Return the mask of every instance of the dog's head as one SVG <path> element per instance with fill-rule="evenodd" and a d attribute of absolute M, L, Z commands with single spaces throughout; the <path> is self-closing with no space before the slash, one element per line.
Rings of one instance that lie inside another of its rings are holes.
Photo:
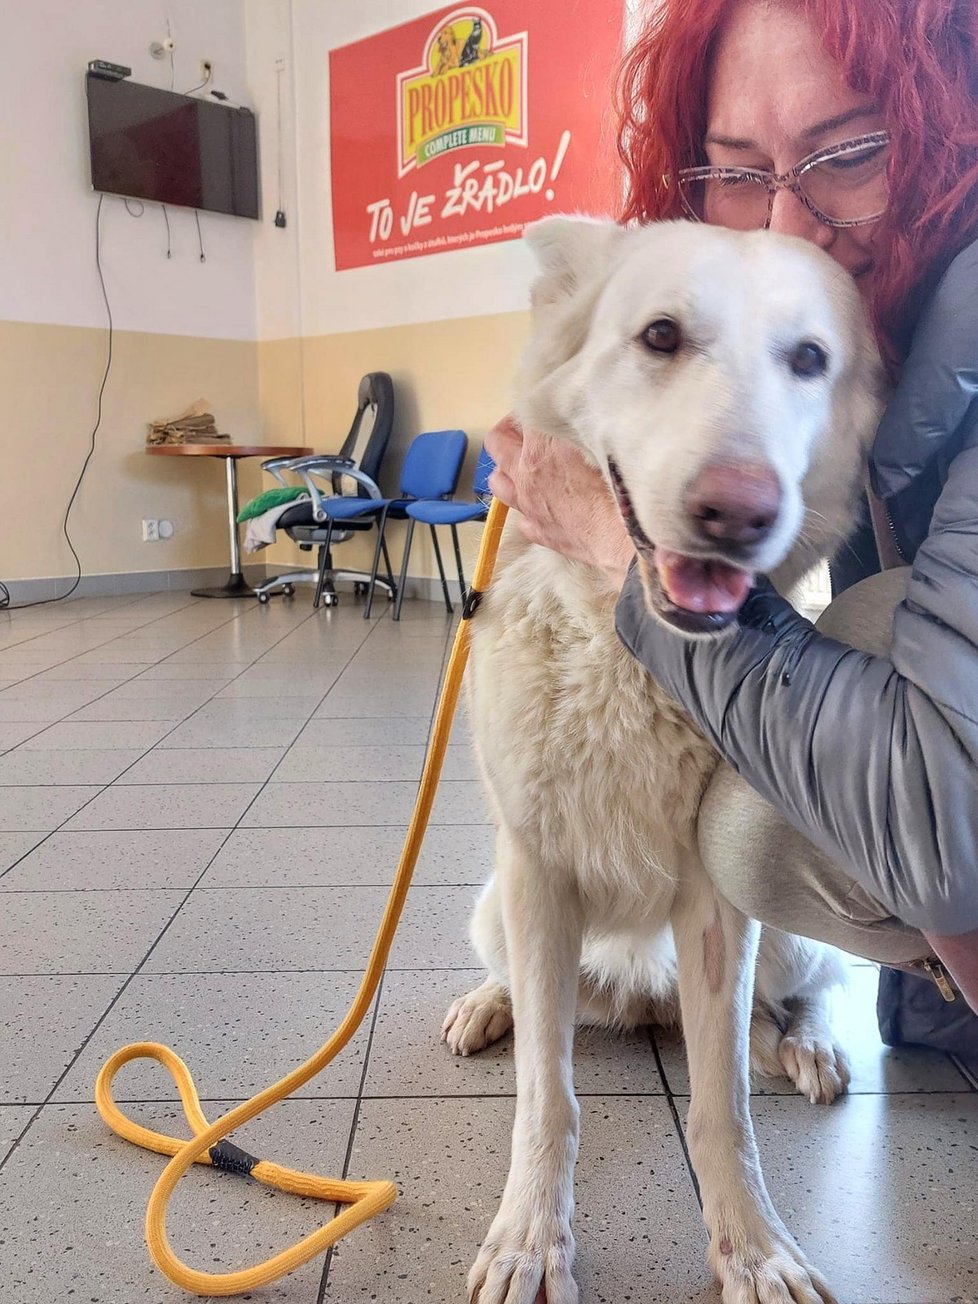
<path fill-rule="evenodd" d="M 761 231 L 745 233 L 679 221 L 629 228 L 584 219 L 550 218 L 529 227 L 525 235 L 541 267 L 533 289 L 533 328 L 523 367 L 519 416 L 527 424 L 575 442 L 605 471 L 636 547 L 650 607 L 663 619 L 690 634 L 715 633 L 732 623 L 758 572 L 771 573 L 782 588 L 798 579 L 818 558 L 831 554 L 851 528 L 864 460 L 878 421 L 884 388 L 881 363 L 854 282 L 829 256 L 806 242 Z"/>

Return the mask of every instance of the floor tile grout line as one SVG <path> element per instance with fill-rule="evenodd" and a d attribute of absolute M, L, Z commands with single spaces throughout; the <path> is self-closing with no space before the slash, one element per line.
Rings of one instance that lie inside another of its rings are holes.
<path fill-rule="evenodd" d="M 348 655 L 341 668 L 332 679 L 330 686 L 320 698 L 317 704 L 302 723 L 293 738 L 292 743 L 308 725 L 316 711 L 320 709 L 329 695 L 335 688 L 342 675 L 351 664 L 368 639 L 372 630 L 368 623 L 368 628 L 362 639 L 358 641 L 356 646 Z M 242 825 L 242 821 L 271 782 L 272 777 L 288 751 L 288 746 L 283 756 L 276 764 L 271 773 L 260 785 L 258 790 L 240 814 L 231 832 L 237 831 Z M 300 622 L 295 628 L 299 628 L 318 615 L 317 609 L 313 608 L 311 613 Z M 272 647 L 277 646 L 292 634 L 295 630 L 291 630 Z M 292 827 L 289 825 L 280 827 Z"/>
<path fill-rule="evenodd" d="M 122 638 L 126 637 L 130 634 L 139 630 L 143 630 L 148 628 L 155 624 L 169 619 L 176 614 L 181 611 L 189 610 L 195 607 L 196 603 L 188 600 L 173 610 L 151 618 L 135 626 L 124 635 L 115 634 L 101 642 L 94 644 L 91 648 L 86 648 L 81 652 L 77 652 L 61 661 L 54 662 L 49 666 L 45 666 L 29 675 L 25 676 L 21 679 L 15 681 L 18 685 L 22 683 L 27 683 L 34 679 L 55 669 L 68 665 L 80 655 L 87 655 L 102 648 L 106 647 Z M 221 622 L 214 628 L 220 628 L 228 622 Z M 100 700 L 102 694 L 95 698 L 92 701 Z M 160 658 L 155 662 L 149 664 L 159 664 Z M 58 626 L 60 630 L 69 626 Z M 25 644 L 33 640 L 33 638 L 29 640 L 25 640 Z M 135 664 L 122 662 L 119 665 L 130 664 Z M 2 666 L 0 666 L 0 673 L 2 673 Z M 126 678 L 122 682 L 129 682 Z M 79 622 L 74 620 L 73 625 Z M 43 635 L 37 635 L 36 637 L 43 637 Z M 47 632 L 58 632 L 56 631 L 45 631 Z M 75 682 L 70 680 L 64 682 Z M 139 663 L 144 666 L 146 663 Z M 11 649 L 2 649 L 6 651 Z"/>
<path fill-rule="evenodd" d="M 294 968 L 290 969 L 231 969 L 151 970 L 147 976 L 157 977 L 168 976 L 227 976 L 257 974 L 317 974 L 360 973 L 363 969 L 333 968 Z M 107 976 L 120 973 L 124 976 L 130 971 L 102 970 L 82 970 L 68 971 L 53 970 L 47 971 L 0 972 L 0 978 Z M 416 966 L 387 966 L 386 973 L 460 973 L 471 974 L 479 968 L 470 964 L 458 966 L 442 966 L 419 970 Z M 170 889 L 176 893 L 184 889 Z"/>
<path fill-rule="evenodd" d="M 375 1101 L 418 1101 L 435 1100 L 452 1101 L 517 1099 L 515 1087 L 511 1090 L 491 1092 L 400 1092 L 396 1093 L 366 1092 L 361 1097 L 344 1091 L 321 1094 L 294 1093 L 284 1102 Z M 934 1097 L 967 1097 L 973 1094 L 966 1086 L 959 1089 L 940 1091 L 879 1091 L 849 1092 L 846 1096 L 860 1100 L 888 1100 L 894 1098 L 909 1100 Z M 668 1098 L 665 1091 L 621 1091 L 610 1087 L 606 1089 L 576 1090 L 574 1095 L 580 1100 L 603 1099 L 654 1100 L 666 1102 Z M 0 1102 L 0 1117 L 4 1109 L 46 1109 L 64 1107 L 94 1107 L 93 1096 L 54 1099 Z M 120 1095 L 115 1098 L 120 1105 L 179 1105 L 178 1095 L 138 1097 Z M 796 1089 L 779 1092 L 752 1092 L 750 1098 L 753 1103 L 774 1100 L 797 1100 L 800 1106 L 808 1103 Z M 223 1093 L 218 1095 L 198 1097 L 203 1105 L 225 1102 L 235 1104 L 250 1100 L 250 1096 Z M 678 1092 L 672 1094 L 675 1101 L 690 1101 L 689 1093 Z"/>
<path fill-rule="evenodd" d="M 201 703 L 187 716 L 184 719 L 174 722 L 171 728 L 166 731 L 163 735 L 152 744 L 137 758 L 109 783 L 104 785 L 90 785 L 99 787 L 100 791 L 96 793 L 77 810 L 73 814 L 69 816 L 52 830 L 37 844 L 6 869 L 0 873 L 0 881 L 24 859 L 46 841 L 50 837 L 55 833 L 63 831 L 66 824 L 77 815 L 87 808 L 98 797 L 118 783 L 118 781 L 136 765 L 152 753 L 156 748 L 160 747 L 161 743 L 183 724 L 193 718 L 203 707 L 207 705 L 226 687 L 248 672 L 253 666 L 272 650 L 277 647 L 311 619 L 313 615 L 306 615 L 299 620 L 288 629 L 284 634 L 269 645 L 262 654 L 249 663 L 233 677 L 227 681 L 202 703 Z M 245 612 L 238 612 L 230 616 L 227 620 L 219 622 L 214 628 L 182 645 L 177 651 L 183 651 L 192 646 L 197 642 L 208 637 L 216 631 L 234 623 Z M 129 683 L 139 678 L 142 671 L 140 671 L 124 680 L 116 688 Z M 153 664 L 158 665 L 164 664 L 176 652 L 171 652 L 165 657 L 161 658 Z M 233 827 L 237 828 L 240 820 L 250 807 L 250 802 L 239 818 L 238 823 Z M 87 831 L 126 831 L 124 830 L 73 830 L 82 832 Z M 356 651 L 352 654 L 350 660 L 356 653 L 362 645 L 362 641 L 357 646 Z M 308 721 L 308 717 L 307 719 L 297 732 L 296 737 Z M 17 750 L 16 746 L 7 753 L 1 755 L 8 755 Z M 97 701 L 108 694 L 102 694 L 92 701 Z M 131 785 L 119 784 L 119 787 L 139 786 L 141 785 Z M 89 786 L 87 785 L 57 785 L 60 786 Z M 142 831 L 165 831 L 163 830 L 139 830 Z M 187 606 L 193 606 L 194 604 L 188 602 Z M 213 827 L 220 828 L 225 826 L 221 825 Z M 158 619 L 165 619 L 167 616 L 163 616 Z M 185 609 L 181 606 L 177 611 Z M 40 735 L 36 734 L 31 736 L 32 738 Z M 51 725 L 46 725 L 45 728 L 52 727 Z M 65 721 L 57 721 L 56 723 L 62 723 Z M 175 614 L 171 612 L 166 614 L 170 615 Z M 325 700 L 325 696 L 320 701 L 320 706 L 322 700 Z M 313 710 L 319 710 L 318 706 Z M 346 664 L 350 664 L 348 659 Z M 155 622 L 147 622 L 151 624 Z M 106 690 L 110 692 L 114 690 Z M 43 733 L 43 729 L 39 732 Z"/>
<path fill-rule="evenodd" d="M 260 975 L 294 976 L 299 974 L 316 975 L 361 975 L 366 964 L 359 966 L 351 965 L 346 967 L 318 968 L 195 970 L 154 970 L 139 977 L 168 977 Z M 0 972 L 0 978 L 43 977 L 61 977 L 134 975 L 136 971 L 124 970 L 77 970 L 73 971 L 54 971 Z M 387 966 L 384 973 L 414 974 L 421 975 L 432 973 L 464 973 L 475 975 L 484 971 L 479 965 L 470 964 L 465 966 L 455 967 L 426 968 Z M 175 893 L 191 889 L 171 889 Z"/>
<path fill-rule="evenodd" d="M 654 1028 L 649 1026 L 646 1030 L 651 1045 L 673 1124 L 691 1182 L 695 1199 L 702 1214 L 703 1206 L 699 1183 L 690 1155 L 686 1135 L 676 1104 L 677 1095 L 673 1092 L 662 1059 Z"/>
<path fill-rule="evenodd" d="M 200 830 L 224 829 L 229 826 L 225 823 L 210 825 L 156 825 L 133 829 L 116 827 L 65 829 L 66 819 L 52 830 L 42 831 L 44 837 L 30 849 L 33 850 L 54 833 L 173 832 Z M 360 825 L 356 824 L 299 824 L 291 822 L 276 824 L 239 826 L 244 831 L 255 831 L 274 832 L 284 830 L 305 830 L 326 832 L 330 830 L 377 829 L 391 829 L 406 828 L 406 824 L 398 821 L 385 824 Z M 443 820 L 429 824 L 429 828 L 458 829 L 483 827 L 492 828 L 490 824 L 479 824 L 463 820 L 453 821 Z M 137 790 L 142 787 L 169 786 L 174 785 L 144 785 L 120 784 L 120 788 Z M 245 787 L 256 783 L 265 786 L 261 780 L 252 780 L 230 785 Z M 4 830 L 5 833 L 32 833 L 38 830 L 15 830 Z M 86 803 L 73 814 L 80 814 L 90 802 Z M 0 879 L 13 867 L 13 863 L 1 873 Z M 18 863 L 29 853 L 25 852 L 14 863 Z M 65 785 L 70 786 L 95 787 L 101 785 Z M 103 792 L 114 785 L 109 784 L 102 787 Z"/>
<path fill-rule="evenodd" d="M 264 781 L 260 790 L 255 796 L 254 801 L 267 784 L 271 781 L 275 773 L 297 738 L 309 724 L 317 711 L 321 709 L 328 696 L 335 688 L 339 680 L 355 659 L 366 643 L 373 631 L 374 626 L 367 622 L 368 627 L 362 638 L 360 638 L 353 649 L 346 657 L 340 669 L 331 676 L 329 686 L 319 698 L 316 705 L 303 721 L 299 729 L 290 743 L 286 745 L 282 755 L 273 767 L 271 772 Z M 314 607 L 309 613 L 291 629 L 289 633 L 272 645 L 273 648 L 290 636 L 308 622 L 318 617 L 319 611 Z M 241 674 L 222 687 L 221 691 L 228 687 L 256 663 L 252 662 Z M 253 803 L 249 803 L 249 805 L 239 818 L 236 828 L 240 825 L 240 820 Z M 215 697 L 211 697 L 205 705 L 210 703 Z"/>
<path fill-rule="evenodd" d="M 276 882 L 264 884 L 225 884 L 199 887 L 201 892 L 220 892 L 253 891 L 271 892 L 317 890 L 355 890 L 361 888 L 376 890 L 390 889 L 392 882 L 320 883 L 305 883 L 285 884 Z M 7 896 L 22 895 L 88 893 L 103 893 L 121 891 L 144 892 L 181 891 L 184 885 L 143 887 L 116 884 L 103 887 L 29 888 L 4 888 L 0 894 L 0 900 Z M 111 833 L 144 832 L 220 832 L 226 829 L 230 833 L 251 829 L 256 826 L 235 827 L 228 829 L 226 825 L 208 826 L 195 825 L 191 827 L 131 830 L 125 829 L 79 830 L 74 832 Z M 484 880 L 467 883 L 412 883 L 412 888 L 431 890 L 447 889 L 477 889 L 483 886 Z M 317 826 L 325 829 L 356 826 Z M 451 825 L 445 828 L 464 827 Z"/>
<path fill-rule="evenodd" d="M 275 832 L 277 828 L 315 829 L 332 828 L 354 828 L 367 833 L 370 829 L 397 828 L 397 824 L 289 824 L 287 825 L 275 825 L 264 832 Z M 4 830 L 3 836 L 12 836 L 18 833 L 37 833 L 42 837 L 50 837 L 52 829 L 34 828 L 13 828 Z M 97 828 L 79 828 L 72 831 L 78 833 L 108 833 L 131 832 L 127 829 Z M 495 826 L 487 820 L 473 820 L 472 824 L 466 824 L 467 828 L 491 828 Z M 429 820 L 428 828 L 458 828 L 459 824 L 447 824 L 433 820 Z M 165 833 L 172 832 L 172 828 L 155 828 L 135 829 L 141 833 Z M 67 788 L 96 788 L 97 784 L 58 784 Z M 120 784 L 121 788 L 142 788 L 146 784 Z M 245 781 L 255 784 L 262 781 L 257 778 Z M 177 751 L 176 747 L 166 747 L 165 751 Z M 227 828 L 225 824 L 217 824 L 214 828 Z M 190 748 L 191 751 L 199 748 Z M 412 780 L 403 780 L 404 783 Z"/>
<path fill-rule="evenodd" d="M 57 622 L 50 622 L 52 627 L 34 635 L 3 648 L 4 653 L 15 648 L 25 646 L 36 639 L 91 619 L 105 618 L 103 613 L 97 613 L 93 615 L 77 617 L 73 619 L 67 618 L 63 621 Z M 125 611 L 147 596 L 146 594 L 135 594 L 133 595 L 110 595 L 112 596 L 129 597 L 129 601 L 124 602 L 118 607 L 112 609 Z M 178 611 L 194 606 L 194 603 L 188 601 L 166 614 L 171 615 Z M 9 608 L 9 616 L 13 617 L 15 611 L 20 608 Z M 33 676 L 24 676 L 24 682 Z M 139 629 L 145 626 L 138 625 L 133 628 Z M 56 666 L 65 663 L 55 663 Z M 63 609 L 67 613 L 68 607 Z M 13 624 L 12 620 L 8 623 Z"/>
<path fill-rule="evenodd" d="M 77 810 L 70 815 L 52 830 L 50 830 L 42 840 L 17 860 L 0 874 L 0 881 L 24 859 L 45 842 L 55 833 L 63 830 L 65 825 L 73 818 L 84 810 L 95 800 L 111 787 L 136 764 L 137 764 L 147 756 L 151 754 L 153 750 L 181 724 L 185 722 L 182 720 L 174 723 L 172 727 L 163 734 L 162 737 L 152 744 L 138 757 L 108 784 L 100 785 L 90 785 L 99 787 L 99 792 L 96 793 Z M 227 620 L 219 622 L 214 628 L 206 633 L 201 635 L 197 638 L 191 639 L 178 650 L 182 651 L 198 642 L 202 639 L 208 637 L 217 630 L 221 629 L 230 624 L 234 623 L 238 616 L 233 614 Z M 296 628 L 300 628 L 305 621 L 304 619 L 269 646 L 271 647 L 265 651 L 270 650 L 275 647 L 291 634 Z M 115 686 L 117 687 L 122 686 L 122 684 L 127 684 L 137 679 L 142 672 L 140 671 L 125 679 L 123 679 L 121 684 Z M 247 669 L 255 662 L 251 662 L 245 669 L 239 672 L 239 675 L 233 677 L 229 682 L 234 682 L 242 674 L 246 673 Z M 153 664 L 157 665 L 162 664 L 174 654 L 171 652 L 168 656 L 160 659 Z M 15 748 L 9 750 L 8 752 L 2 753 L 3 757 L 9 755 L 16 751 L 22 744 L 18 744 Z M 111 689 L 92 700 L 97 701 L 112 691 Z M 42 728 L 37 734 L 31 735 L 31 738 L 22 741 L 29 741 L 44 732 Z M 198 706 L 186 719 L 188 719 L 202 707 Z M 220 690 L 218 689 L 212 697 L 207 699 L 208 703 Z M 168 618 L 165 615 L 157 618 L 161 620 Z M 187 603 L 186 606 L 191 607 L 196 604 L 191 603 Z M 175 610 L 179 611 L 184 609 L 184 607 L 179 607 Z M 68 786 L 89 786 L 87 785 L 65 785 Z M 45 725 L 45 729 L 54 726 L 50 725 Z M 55 724 L 64 722 L 63 720 L 54 722 Z M 151 621 L 146 624 L 152 624 L 156 621 Z M 166 615 L 172 615 L 175 613 L 171 612 Z M 259 656 L 256 661 L 262 659 Z M 114 640 L 108 640 L 109 643 Z M 69 658 L 69 661 L 75 658 Z M 206 702 L 200 705 L 206 705 Z M 76 722 L 80 724 L 85 722 Z M 67 660 L 66 662 L 61 664 L 67 664 Z M 122 786 L 129 786 L 127 785 L 119 785 Z"/>
<path fill-rule="evenodd" d="M 342 779 L 322 778 L 274 780 L 270 774 L 265 780 L 254 778 L 231 780 L 222 778 L 197 780 L 178 779 L 166 780 L 148 780 L 122 785 L 133 787 L 167 785 L 165 786 L 204 787 L 232 783 L 271 782 L 277 786 L 327 786 L 335 784 L 388 783 L 416 784 L 421 776 L 420 772 L 415 775 L 354 775 Z M 140 760 L 142 756 L 129 763 L 115 779 L 105 782 L 77 779 L 60 782 L 0 783 L 0 793 L 27 788 L 53 788 L 95 786 L 111 786 Z M 217 745 L 210 746 L 178 748 L 174 747 L 160 749 L 169 753 L 209 751 L 252 750 L 250 745 L 230 746 Z M 477 778 L 458 778 L 446 777 L 439 781 L 445 784 L 476 784 L 482 782 Z M 73 750 L 91 752 L 132 751 L 136 748 L 119 747 L 115 748 L 81 748 Z M 170 723 L 167 721 L 92 721 L 78 723 Z M 269 745 L 268 750 L 290 750 L 292 744 Z M 25 749 L 24 756 L 30 752 L 41 754 L 50 749 Z M 334 717 L 334 719 L 369 719 L 373 717 Z M 3 830 L 3 832 L 26 832 L 44 830 Z M 256 721 L 272 717 L 252 717 Z M 307 719 L 303 727 L 313 722 Z M 366 744 L 370 748 L 382 745 Z M 421 747 L 421 743 L 409 745 Z"/>
<path fill-rule="evenodd" d="M 179 613 L 197 609 L 208 610 L 197 601 L 192 600 L 192 595 L 187 595 L 187 599 L 178 606 L 169 611 L 153 617 L 134 627 L 122 635 L 116 634 L 104 641 L 53 664 L 42 668 L 19 682 L 26 682 L 59 667 L 68 665 L 79 656 L 90 654 L 128 637 L 135 633 L 149 628 L 153 625 L 169 620 Z M 119 686 L 141 676 L 149 666 L 156 666 L 164 664 L 174 656 L 229 625 L 234 623 L 248 614 L 248 610 L 241 608 L 231 612 L 225 619 L 218 619 L 210 629 L 189 639 L 180 646 L 148 662 L 143 659 L 139 660 L 140 669 L 128 677 L 124 676 Z M 119 665 L 137 664 L 132 662 L 118 662 Z M 297 628 L 304 622 L 304 618 L 292 628 Z M 92 701 L 100 700 L 106 694 L 101 694 Z M 280 640 L 271 646 L 276 646 Z"/>
<path fill-rule="evenodd" d="M 972 1078 L 964 1064 L 951 1052 L 944 1051 L 942 1056 L 962 1078 L 966 1089 L 976 1090 Z"/>
<path fill-rule="evenodd" d="M 262 780 L 256 778 L 236 780 L 221 779 L 205 780 L 154 780 L 118 785 L 135 788 L 153 786 L 186 787 L 191 788 L 223 786 L 245 783 L 270 783 L 274 786 L 291 787 L 325 787 L 340 785 L 375 783 L 392 784 L 400 783 L 416 785 L 420 780 L 420 775 L 409 777 L 382 776 L 377 778 L 359 776 L 346 779 L 273 780 L 271 775 Z M 7 792 L 13 794 L 24 788 L 106 787 L 115 785 L 135 765 L 145 757 L 146 753 L 134 759 L 116 778 L 104 783 L 79 781 L 52 783 L 0 784 L 0 794 Z M 193 751 L 248 750 L 248 746 L 224 748 L 216 746 L 208 748 L 162 748 L 166 752 Z M 443 778 L 439 784 L 479 784 L 481 780 L 464 778 Z M 79 750 L 111 751 L 118 750 L 136 750 L 128 748 L 78 749 Z M 16 830 L 11 829 L 1 831 L 7 833 L 43 831 L 26 829 Z M 323 826 L 328 827 L 363 827 L 358 826 Z M 114 722 L 92 722 L 93 723 L 130 723 Z M 348 717 L 361 719 L 370 717 Z M 148 750 L 155 750 L 156 744 Z"/>
<path fill-rule="evenodd" d="M 378 988 L 362 1071 L 360 1085 L 354 1110 L 343 1169 L 343 1178 L 347 1175 L 356 1135 L 372 1044 L 388 969 L 386 965 Z M 426 742 L 426 751 L 430 747 L 433 724 L 437 713 L 449 652 L 449 640 L 453 633 L 450 629 L 446 634 L 434 702 L 430 713 Z M 327 1249 L 315 1304 L 324 1304 L 333 1258 L 334 1246 Z M 334 1206 L 334 1215 L 338 1210 L 338 1206 Z M 420 776 L 416 783 L 420 784 Z M 416 885 L 412 882 L 411 889 Z"/>
<path fill-rule="evenodd" d="M 973 1091 L 978 1091 L 978 1071 L 973 1071 L 965 1061 L 958 1055 L 954 1053 L 948 1053 L 948 1057 L 965 1079 Z"/>
<path fill-rule="evenodd" d="M 372 1006 L 372 1014 L 357 1093 L 341 1173 L 341 1180 L 347 1179 L 358 1127 L 360 1112 L 374 1034 L 376 1029 L 386 976 L 386 970 L 381 976 Z M 334 1246 L 326 1250 L 317 1296 L 316 1304 L 322 1304 L 327 1290 Z M 334 1217 L 342 1206 L 337 1203 L 334 1207 Z"/>
<path fill-rule="evenodd" d="M 83 1041 L 53 1085 L 45 1099 L 29 1120 L 6 1155 L 0 1161 L 0 1173 L 7 1161 L 14 1153 L 40 1114 L 42 1109 L 53 1102 L 53 1097 L 95 1035 L 139 973 L 193 891 L 192 886 L 164 925 L 136 968 L 131 971 Z M 227 842 L 226 837 L 214 853 L 215 857 Z M 211 863 L 209 859 L 207 864 L 201 872 L 202 877 Z"/>

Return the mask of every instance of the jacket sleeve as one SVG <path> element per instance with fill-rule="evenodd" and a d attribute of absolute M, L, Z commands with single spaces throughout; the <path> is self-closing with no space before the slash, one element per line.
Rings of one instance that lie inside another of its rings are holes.
<path fill-rule="evenodd" d="M 765 582 L 750 597 L 732 634 L 716 640 L 688 640 L 649 615 L 634 567 L 618 602 L 617 627 L 623 643 L 691 716 L 730 764 L 801 832 L 839 863 L 898 918 L 929 932 L 954 936 L 978 928 L 978 446 L 977 428 L 953 462 L 927 538 L 916 556 L 907 599 L 896 611 L 890 661 L 876 658 L 821 635 Z"/>

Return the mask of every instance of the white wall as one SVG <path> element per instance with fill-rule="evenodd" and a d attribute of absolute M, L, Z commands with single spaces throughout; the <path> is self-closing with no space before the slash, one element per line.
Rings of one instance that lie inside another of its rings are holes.
<path fill-rule="evenodd" d="M 152 59 L 149 44 L 167 35 L 167 17 L 174 42 L 173 86 L 187 92 L 200 78 L 200 61 L 212 60 L 216 85 L 236 101 L 253 104 L 247 80 L 244 0 L 0 0 L 3 71 L 0 86 L 0 383 L 5 413 L 2 447 L 17 460 L 16 475 L 0 479 L 0 578 L 33 580 L 70 576 L 75 567 L 60 532 L 62 514 L 87 452 L 107 345 L 106 316 L 95 265 L 96 196 L 90 189 L 85 70 L 94 57 L 129 65 L 135 80 L 169 89 L 171 62 Z M 142 218 L 130 217 L 120 197 L 105 197 L 102 210 L 102 265 L 116 329 L 112 368 L 101 409 L 98 443 L 73 509 L 71 528 L 86 574 L 180 570 L 219 565 L 227 556 L 222 465 L 203 459 L 149 459 L 143 451 L 147 420 L 175 413 L 200 396 L 212 401 L 220 428 L 246 443 L 260 435 L 253 242 L 259 223 L 207 213 L 200 215 L 206 262 L 200 263 L 193 212 L 170 208 L 173 258 L 166 259 L 166 229 L 160 207 L 146 204 Z M 142 517 L 169 518 L 177 531 L 167 543 L 143 543 L 139 526 Z M 256 468 L 243 470 L 245 495 L 258 481 Z"/>
<path fill-rule="evenodd" d="M 340 272 L 334 271 L 330 186 L 329 93 L 328 51 L 438 9 L 437 0 L 366 0 L 329 4 L 319 0 L 248 0 L 249 73 L 260 101 L 266 105 L 262 134 L 267 204 L 271 174 L 271 107 L 274 103 L 274 60 L 281 50 L 289 63 L 283 81 L 294 100 L 286 109 L 287 154 L 296 160 L 297 170 L 287 169 L 286 187 L 290 225 L 286 232 L 264 228 L 259 237 L 259 337 L 267 340 L 301 334 L 311 336 L 522 310 L 527 306 L 531 264 L 528 253 L 518 240 Z M 465 283 L 466 294 L 458 294 L 459 282 Z"/>
<path fill-rule="evenodd" d="M 198 81 L 201 57 L 214 61 L 215 85 L 259 114 L 264 220 L 260 223 L 208 213 L 200 215 L 207 261 L 200 264 L 192 212 L 169 207 L 173 256 L 168 260 L 160 207 L 148 204 L 141 218 L 131 218 L 118 198 L 107 197 L 102 208 L 103 264 L 117 328 L 238 339 L 281 339 L 524 309 L 531 263 L 518 241 L 437 254 L 437 277 L 430 257 L 335 273 L 333 267 L 330 195 L 328 50 L 433 10 L 433 0 L 360 0 L 356 3 L 316 0 L 43 0 L 7 2 L 3 20 L 5 68 L 0 84 L 0 186 L 0 319 L 101 327 L 105 317 L 93 260 L 96 198 L 90 189 L 84 71 L 90 58 L 104 58 L 131 66 L 134 80 L 169 88 L 170 62 L 151 59 L 148 46 L 170 28 L 174 41 L 174 87 L 186 91 Z M 277 203 L 278 152 L 275 64 L 282 59 L 283 176 L 288 227 L 282 231 L 270 223 Z M 468 293 L 456 294 L 460 278 Z"/>
<path fill-rule="evenodd" d="M 293 339 L 303 335 L 299 289 L 298 235 L 300 216 L 296 200 L 297 170 L 295 115 L 295 70 L 291 0 L 246 0 L 247 66 L 249 86 L 260 111 L 258 120 L 262 191 L 261 205 L 264 218 L 255 232 L 254 247 L 259 339 Z M 287 227 L 277 229 L 272 220 L 280 201 L 286 213 Z M 281 101 L 281 131 L 279 121 L 279 97 Z M 283 191 L 279 194 L 279 172 Z"/>
<path fill-rule="evenodd" d="M 150 42 L 165 36 L 167 15 L 174 41 L 174 89 L 185 92 L 198 82 L 201 58 L 213 60 L 216 86 L 231 98 L 252 104 L 246 79 L 245 16 L 243 0 L 4 0 L 2 22 L 3 70 L 0 91 L 0 320 L 103 327 L 105 315 L 95 269 L 94 246 L 97 197 L 90 190 L 84 73 L 90 59 L 101 58 L 131 66 L 134 80 L 169 88 L 170 61 L 157 62 L 149 55 Z M 170 207 L 173 256 L 167 260 L 163 216 L 158 206 L 147 204 L 142 218 L 129 217 L 121 199 L 107 197 L 102 209 L 103 265 L 117 329 L 254 340 L 256 315 L 252 249 L 257 223 L 210 213 L 200 215 L 207 262 L 200 263 L 193 213 Z"/>

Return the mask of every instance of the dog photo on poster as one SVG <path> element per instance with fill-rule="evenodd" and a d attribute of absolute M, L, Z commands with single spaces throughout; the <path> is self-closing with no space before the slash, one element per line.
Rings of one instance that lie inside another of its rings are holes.
<path fill-rule="evenodd" d="M 553 212 L 617 213 L 622 183 L 615 149 L 612 81 L 622 45 L 624 2 L 598 5 L 589 0 L 492 0 L 491 7 L 471 6 L 447 8 L 329 52 L 333 235 L 337 271 L 519 237 L 526 224 Z"/>

